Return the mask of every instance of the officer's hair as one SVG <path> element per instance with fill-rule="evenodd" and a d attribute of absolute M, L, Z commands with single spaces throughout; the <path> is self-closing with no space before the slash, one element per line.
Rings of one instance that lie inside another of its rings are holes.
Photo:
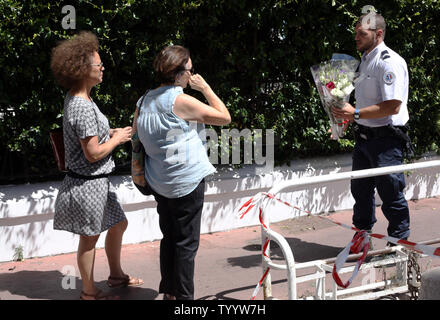
<path fill-rule="evenodd" d="M 365 14 L 359 17 L 359 18 L 356 24 L 367 24 L 369 30 L 374 30 L 374 31 L 379 29 L 383 30 L 383 39 L 385 39 L 386 27 L 386 23 L 384 18 L 381 14 L 375 13 L 370 14 L 369 12 L 369 14 Z"/>

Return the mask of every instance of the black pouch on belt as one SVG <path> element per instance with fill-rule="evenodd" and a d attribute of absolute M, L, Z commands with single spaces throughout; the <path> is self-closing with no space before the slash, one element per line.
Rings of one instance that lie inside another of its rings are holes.
<path fill-rule="evenodd" d="M 361 125 L 357 123 L 355 123 L 353 129 L 354 135 L 356 140 L 369 140 L 381 138 L 392 135 L 390 131 L 389 133 L 388 127 L 384 126 L 385 127 L 369 127 Z"/>
<path fill-rule="evenodd" d="M 394 137 L 398 138 L 402 141 L 403 145 L 403 156 L 404 158 L 410 160 L 413 156 L 414 158 L 414 149 L 410 138 L 408 134 L 409 127 L 407 125 L 403 126 L 398 126 L 388 125 L 390 131 L 393 135 Z"/>
<path fill-rule="evenodd" d="M 407 133 L 409 129 L 407 125 L 403 126 L 396 126 L 390 125 L 379 127 L 368 127 L 355 123 L 353 129 L 354 134 L 356 141 L 361 140 L 368 140 L 382 138 L 390 136 L 398 139 L 402 142 L 403 148 L 403 158 L 410 160 L 414 155 L 414 149 L 410 139 Z"/>

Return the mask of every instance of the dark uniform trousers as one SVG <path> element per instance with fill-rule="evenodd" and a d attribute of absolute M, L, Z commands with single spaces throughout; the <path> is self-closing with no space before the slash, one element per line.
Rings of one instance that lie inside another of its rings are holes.
<path fill-rule="evenodd" d="M 158 204 L 157 209 L 159 216 L 159 224 L 163 237 L 160 243 L 160 258 L 161 280 L 159 287 L 159 293 L 164 293 L 173 295 L 180 300 L 194 300 L 194 279 L 195 257 L 199 247 L 201 218 L 204 200 L 205 182 L 203 179 L 196 189 L 189 194 L 180 198 L 166 198 L 154 192 L 153 193 Z"/>
<path fill-rule="evenodd" d="M 353 219 L 353 223 L 358 229 L 367 230 L 371 230 L 376 221 L 375 210 L 375 187 L 383 203 L 381 208 L 385 216 L 389 223 L 387 231 L 389 236 L 402 239 L 407 239 L 410 233 L 409 226 L 410 220 L 408 204 L 404 197 L 403 190 L 405 187 L 404 173 L 396 173 L 387 175 L 351 180 L 351 191 L 355 201 Z M 358 170 L 391 166 L 402 164 L 403 155 L 402 144 L 401 140 L 395 137 L 388 136 L 369 139 L 368 140 L 357 137 L 353 155 L 353 161 L 352 170 Z"/>

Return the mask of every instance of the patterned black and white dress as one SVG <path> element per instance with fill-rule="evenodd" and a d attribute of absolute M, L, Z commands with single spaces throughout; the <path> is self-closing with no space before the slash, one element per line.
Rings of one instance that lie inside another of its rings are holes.
<path fill-rule="evenodd" d="M 77 234 L 89 236 L 97 235 L 126 219 L 125 215 L 116 195 L 115 190 L 107 177 L 90 180 L 65 176 L 61 186 L 55 204 L 54 229 L 67 231 Z M 66 165 L 71 171 L 84 176 L 89 176 L 105 174 L 112 172 L 115 166 L 113 159 L 110 155 L 94 163 L 90 163 L 85 157 L 79 140 L 92 136 L 97 136 L 100 145 L 110 139 L 109 133 L 110 127 L 107 119 L 100 111 L 95 103 L 79 97 L 67 95 L 64 102 L 64 112 L 63 127 Z"/>

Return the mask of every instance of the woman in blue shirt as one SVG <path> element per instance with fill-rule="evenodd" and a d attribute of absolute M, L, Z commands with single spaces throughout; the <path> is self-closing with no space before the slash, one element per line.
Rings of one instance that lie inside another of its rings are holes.
<path fill-rule="evenodd" d="M 232 119 L 226 107 L 203 78 L 198 74 L 194 74 L 189 51 L 181 46 L 167 46 L 156 56 L 153 67 L 160 83 L 158 88 L 151 90 L 138 101 L 133 129 L 133 133 L 138 131 L 139 138 L 145 148 L 146 153 L 145 166 L 145 177 L 158 204 L 159 222 L 163 237 L 160 248 L 161 279 L 159 293 L 164 293 L 164 299 L 173 299 L 190 300 L 194 299 L 194 260 L 199 246 L 201 217 L 204 199 L 205 177 L 215 172 L 215 169 L 209 161 L 205 147 L 205 140 L 203 136 L 204 124 L 217 125 L 228 125 Z M 182 91 L 189 84 L 193 89 L 202 93 L 207 101 L 208 105 Z"/>

